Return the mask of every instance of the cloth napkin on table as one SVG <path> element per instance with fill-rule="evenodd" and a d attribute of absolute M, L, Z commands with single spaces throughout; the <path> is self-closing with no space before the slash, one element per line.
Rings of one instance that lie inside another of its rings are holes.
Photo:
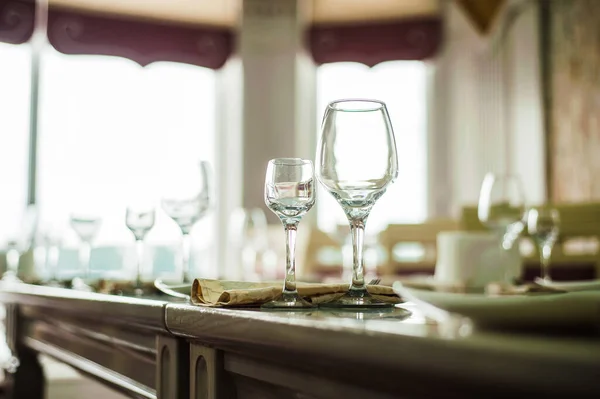
<path fill-rule="evenodd" d="M 192 287 L 191 302 L 196 305 L 213 307 L 224 306 L 232 307 L 239 306 L 259 306 L 277 297 L 282 292 L 282 282 L 248 282 L 202 279 L 195 279 Z M 297 283 L 297 290 L 304 299 L 315 304 L 326 302 L 335 299 L 348 291 L 348 284 L 328 284 L 306 283 Z M 392 303 L 400 303 L 403 301 L 394 292 L 391 287 L 378 285 L 370 285 L 366 287 L 375 298 Z"/>

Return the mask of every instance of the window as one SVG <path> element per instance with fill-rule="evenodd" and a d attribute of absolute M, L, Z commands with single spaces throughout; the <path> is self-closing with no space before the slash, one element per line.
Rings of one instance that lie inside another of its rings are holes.
<path fill-rule="evenodd" d="M 31 51 L 28 45 L 13 45 L 0 43 L 0 182 L 1 187 L 0 204 L 0 244 L 13 232 L 7 230 L 18 222 L 27 201 L 27 185 L 29 130 L 30 75 L 31 67 Z"/>
<path fill-rule="evenodd" d="M 357 63 L 337 63 L 320 66 L 317 73 L 317 88 L 318 124 L 319 128 L 324 110 L 330 101 L 343 98 L 372 98 L 384 101 L 388 108 L 395 134 L 398 156 L 399 175 L 395 183 L 390 186 L 385 195 L 375 204 L 368 221 L 368 231 L 372 233 L 380 230 L 390 223 L 417 223 L 425 219 L 427 210 L 426 197 L 426 64 L 415 61 L 394 61 L 380 64 L 373 68 Z M 329 193 L 319 186 L 318 199 L 318 226 L 324 230 L 332 230 L 336 224 L 346 224 L 347 220 L 341 208 Z"/>
<path fill-rule="evenodd" d="M 163 172 L 174 164 L 184 160 L 192 162 L 203 158 L 214 164 L 215 156 L 215 72 L 209 69 L 177 63 L 161 62 L 142 67 L 127 59 L 104 56 L 74 56 L 61 54 L 50 48 L 43 53 L 40 87 L 40 118 L 38 160 L 38 200 L 41 224 L 64 225 L 64 246 L 77 246 L 78 239 L 67 225 L 70 212 L 84 205 L 102 217 L 102 225 L 95 241 L 97 247 L 129 245 L 133 240 L 124 223 L 125 208 L 129 197 L 144 196 L 154 199 L 158 206 Z M 148 234 L 147 241 L 150 245 L 177 246 L 180 239 L 180 229 L 158 207 L 155 228 Z M 211 236 L 208 224 L 214 224 L 212 215 L 198 225 L 193 233 L 195 243 L 211 241 L 198 239 L 203 233 L 206 238 Z"/>

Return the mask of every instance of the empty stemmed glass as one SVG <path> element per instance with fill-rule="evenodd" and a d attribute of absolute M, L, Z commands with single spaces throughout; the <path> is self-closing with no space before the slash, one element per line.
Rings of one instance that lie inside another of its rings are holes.
<path fill-rule="evenodd" d="M 101 217 L 94 213 L 82 212 L 75 212 L 70 215 L 70 226 L 76 233 L 80 239 L 79 254 L 79 259 L 81 267 L 81 276 L 74 278 L 72 282 L 73 289 L 90 290 L 91 288 L 86 281 L 90 279 L 90 266 L 92 243 L 100 229 L 102 221 Z"/>
<path fill-rule="evenodd" d="M 510 250 L 524 229 L 525 225 L 525 214 L 524 195 L 520 179 L 514 175 L 497 175 L 489 172 L 485 177 L 481 188 L 478 206 L 478 217 L 481 223 L 490 230 L 499 236 L 501 240 L 501 247 L 505 250 Z"/>
<path fill-rule="evenodd" d="M 7 249 L 6 257 L 7 269 L 2 278 L 3 281 L 12 282 L 20 282 L 19 273 L 19 266 L 21 255 L 29 250 L 32 244 L 37 227 L 37 212 L 34 205 L 28 205 L 21 217 L 13 219 L 14 224 L 9 223 L 10 235 L 6 243 Z"/>
<path fill-rule="evenodd" d="M 481 223 L 498 237 L 503 265 L 505 282 L 511 283 L 522 277 L 507 264 L 509 253 L 525 228 L 525 220 L 526 216 L 524 195 L 520 179 L 514 175 L 500 175 L 488 173 L 483 180 L 478 205 L 478 218 Z"/>
<path fill-rule="evenodd" d="M 61 241 L 62 241 L 62 231 L 54 226 L 47 226 L 41 230 L 41 236 L 45 252 L 44 261 L 44 265 L 47 276 L 45 285 L 47 285 L 56 287 L 61 285 L 57 277 L 57 270 L 59 258 Z"/>
<path fill-rule="evenodd" d="M 265 214 L 261 208 L 248 209 L 238 208 L 233 213 L 230 219 L 230 228 L 233 238 L 232 242 L 233 246 L 240 256 L 240 271 L 241 277 L 245 280 L 253 280 L 259 278 L 259 275 L 262 270 L 258 270 L 258 265 L 262 266 L 260 259 L 266 250 L 268 241 L 268 237 L 267 222 Z"/>
<path fill-rule="evenodd" d="M 201 161 L 198 166 L 185 168 L 172 178 L 167 185 L 164 195 L 161 202 L 162 207 L 166 214 L 177 223 L 182 233 L 182 273 L 181 282 L 186 283 L 191 282 L 190 269 L 190 264 L 191 242 L 190 233 L 193 227 L 199 220 L 205 216 L 210 207 L 210 167 L 207 161 Z"/>
<path fill-rule="evenodd" d="M 372 208 L 376 202 L 385 192 L 388 185 L 392 183 L 398 174 L 398 166 L 395 138 L 386 106 L 383 102 L 375 100 L 350 100 L 335 101 L 329 104 L 325 112 L 321 128 L 322 132 L 317 152 L 317 165 L 316 176 L 324 187 L 338 201 L 348 218 L 352 235 L 353 253 L 353 265 L 352 280 L 348 293 L 334 301 L 321 305 L 325 307 L 388 307 L 392 305 L 376 299 L 369 294 L 364 281 L 363 246 L 365 224 Z"/>
<path fill-rule="evenodd" d="M 297 228 L 302 217 L 311 209 L 315 202 L 314 169 L 311 161 L 297 158 L 277 158 L 268 162 L 265 181 L 265 204 L 280 218 L 286 233 L 286 273 L 282 293 L 275 299 L 264 304 L 262 308 L 310 308 L 314 306 L 300 297 L 296 289 L 295 270 L 295 249 Z"/>
<path fill-rule="evenodd" d="M 551 281 L 549 270 L 552 251 L 554 245 L 558 239 L 560 226 L 560 216 L 558 210 L 551 208 L 535 208 L 528 211 L 527 222 L 528 233 L 533 237 L 537 244 L 539 249 L 541 265 L 541 277 L 543 281 L 547 282 Z"/>
<path fill-rule="evenodd" d="M 155 210 L 154 206 L 145 206 L 136 204 L 126 207 L 125 223 L 128 229 L 132 232 L 136 242 L 136 260 L 137 266 L 136 270 L 135 293 L 137 295 L 143 295 L 142 277 L 143 273 L 144 249 L 144 239 L 148 232 L 151 230 L 155 223 Z"/>

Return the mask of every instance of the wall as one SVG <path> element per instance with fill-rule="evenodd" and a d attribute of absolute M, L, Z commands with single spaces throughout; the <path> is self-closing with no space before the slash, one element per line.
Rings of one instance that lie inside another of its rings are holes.
<path fill-rule="evenodd" d="M 556 201 L 580 201 L 600 199 L 600 132 L 600 117 L 598 113 L 600 106 L 600 2 L 596 0 L 554 0 L 549 4 L 549 33 L 548 47 L 549 75 L 548 84 L 550 99 L 549 103 L 550 121 L 549 135 L 550 141 L 549 149 L 551 197 Z"/>

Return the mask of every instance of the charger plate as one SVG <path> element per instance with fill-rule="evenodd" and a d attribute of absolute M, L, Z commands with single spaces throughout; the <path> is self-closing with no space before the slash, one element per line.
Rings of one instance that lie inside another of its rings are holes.
<path fill-rule="evenodd" d="M 404 288 L 417 298 L 446 311 L 470 318 L 477 327 L 534 328 L 547 328 L 600 327 L 600 291 L 591 291 L 552 293 L 535 293 L 519 295 L 490 295 L 483 293 L 464 293 L 442 292 L 429 289 L 405 287 Z"/>
<path fill-rule="evenodd" d="M 575 291 L 592 291 L 596 290 L 600 291 L 600 280 L 589 280 L 571 281 L 565 282 L 547 281 L 540 278 L 536 278 L 536 283 L 543 286 L 556 289 L 572 292 Z"/>

